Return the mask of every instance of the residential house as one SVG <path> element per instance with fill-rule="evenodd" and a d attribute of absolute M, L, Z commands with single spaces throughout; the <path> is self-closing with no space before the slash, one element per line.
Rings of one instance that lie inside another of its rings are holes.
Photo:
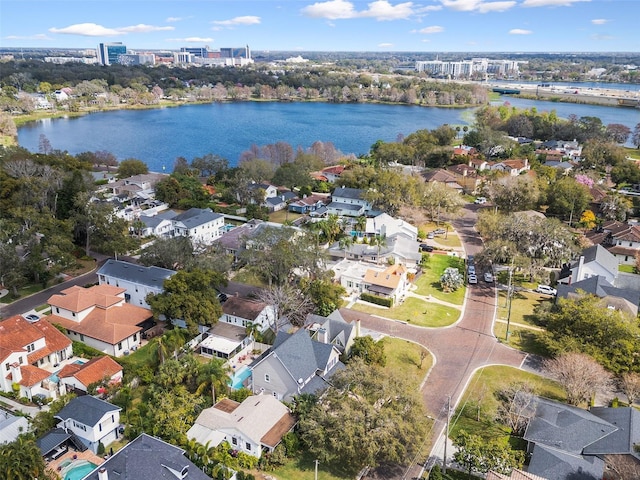
<path fill-rule="evenodd" d="M 121 408 L 89 395 L 82 395 L 74 398 L 53 417 L 61 421 L 56 426 L 77 436 L 87 448 L 97 453 L 100 443 L 106 447 L 120 437 L 120 414 Z"/>
<path fill-rule="evenodd" d="M 578 282 L 574 282 L 569 285 L 559 284 L 556 299 L 563 298 L 575 299 L 585 294 L 589 294 L 594 295 L 602 299 L 602 306 L 606 308 L 618 310 L 630 314 L 634 319 L 638 314 L 638 308 L 640 301 L 640 291 L 615 287 L 602 276 L 598 275 L 590 277 Z"/>
<path fill-rule="evenodd" d="M 123 472 L 126 472 L 126 478 L 144 480 L 150 479 L 161 480 L 212 480 L 192 462 L 185 455 L 185 450 L 143 433 L 138 437 L 111 456 L 103 463 L 86 476 L 82 480 L 124 480 Z"/>
<path fill-rule="evenodd" d="M 245 328 L 255 326 L 259 332 L 264 333 L 270 326 L 275 325 L 275 311 L 273 306 L 253 299 L 237 296 L 230 296 L 222 304 L 222 308 L 223 314 L 218 321 Z"/>
<path fill-rule="evenodd" d="M 384 297 L 393 299 L 393 303 L 397 304 L 401 302 L 408 291 L 410 284 L 407 277 L 407 269 L 401 263 L 388 266 L 383 272 L 375 269 L 368 269 L 365 274 L 363 281 L 365 289 L 368 293 Z"/>
<path fill-rule="evenodd" d="M 252 371 L 252 391 L 256 394 L 272 395 L 280 401 L 291 401 L 294 397 L 303 393 L 316 393 L 326 388 L 328 379 L 339 369 L 345 366 L 339 361 L 340 351 L 335 345 L 327 344 L 312 340 L 305 329 L 300 329 L 292 334 L 278 331 L 273 347 L 250 367 Z"/>
<path fill-rule="evenodd" d="M 602 226 L 602 230 L 609 233 L 606 238 L 605 243 L 609 245 L 607 249 L 610 253 L 614 255 L 620 264 L 635 265 L 636 255 L 640 250 L 640 226 L 627 224 L 619 222 L 616 225 L 611 222 L 607 222 Z"/>
<path fill-rule="evenodd" d="M 479 177 L 475 168 L 466 164 L 458 164 L 447 167 L 447 171 L 453 173 L 456 179 L 456 183 L 463 187 L 465 193 L 472 194 L 478 190 L 482 183 L 481 177 Z"/>
<path fill-rule="evenodd" d="M 470 158 L 468 162 L 468 165 L 478 171 L 483 171 L 488 169 L 489 165 L 487 161 L 483 159 L 479 158 Z"/>
<path fill-rule="evenodd" d="M 63 328 L 66 332 L 67 336 L 73 340 L 80 341 L 104 353 L 114 356 L 122 356 L 139 347 L 141 342 L 141 332 L 154 325 L 151 311 L 144 308 L 126 303 L 125 296 L 126 289 L 104 284 L 86 288 L 75 286 L 63 290 L 60 294 L 52 295 L 48 301 L 53 313 L 49 317 L 49 321 Z"/>
<path fill-rule="evenodd" d="M 388 238 L 393 237 L 397 235 L 401 235 L 415 242 L 417 240 L 418 228 L 407 222 L 401 219 L 395 218 L 385 213 L 366 219 L 365 235 L 370 237 L 381 236 Z"/>
<path fill-rule="evenodd" d="M 123 179 L 117 181 L 108 185 L 114 195 L 120 195 L 124 194 L 127 198 L 133 198 L 137 196 L 140 196 L 144 198 L 153 198 L 155 194 L 155 185 L 162 179 L 167 178 L 167 174 L 155 173 L 144 174 L 136 175 Z"/>
<path fill-rule="evenodd" d="M 7 411 L 0 409 L 0 446 L 4 444 L 13 442 L 22 434 L 28 432 L 29 426 L 27 418 L 22 415 L 14 415 Z"/>
<path fill-rule="evenodd" d="M 528 159 L 524 158 L 525 159 L 511 159 L 505 160 L 498 162 L 489 162 L 489 169 L 493 171 L 500 171 L 508 174 L 511 176 L 517 176 L 531 169 L 528 163 Z"/>
<path fill-rule="evenodd" d="M 595 276 L 603 276 L 610 284 L 615 285 L 618 274 L 618 262 L 616 258 L 603 247 L 600 245 L 595 245 L 584 250 L 577 261 L 568 266 L 563 267 L 558 282 L 562 284 L 571 284 Z"/>
<path fill-rule="evenodd" d="M 559 171 L 559 173 L 563 175 L 567 175 L 574 169 L 574 165 L 567 161 L 550 161 L 548 160 L 543 164 L 548 167 L 554 168 Z"/>
<path fill-rule="evenodd" d="M 264 191 L 264 199 L 272 198 L 278 196 L 278 192 L 277 188 L 273 185 L 266 183 L 257 183 L 253 182 L 249 185 L 249 189 L 253 191 L 262 190 Z"/>
<path fill-rule="evenodd" d="M 329 195 L 325 194 L 311 194 L 313 195 L 306 196 L 296 201 L 291 202 L 288 206 L 289 211 L 302 214 L 307 214 L 315 211 L 321 208 L 326 206 L 329 202 Z"/>
<path fill-rule="evenodd" d="M 460 145 L 454 147 L 453 150 L 453 155 L 454 157 L 458 156 L 468 157 L 477 155 L 477 150 L 473 147 L 465 145 L 460 144 Z"/>
<path fill-rule="evenodd" d="M 284 195 L 276 195 L 278 196 L 266 198 L 264 204 L 267 208 L 270 213 L 286 209 L 287 207 L 287 203 L 285 199 Z"/>
<path fill-rule="evenodd" d="M 74 363 L 64 366 L 57 374 L 59 379 L 60 385 L 64 385 L 67 391 L 75 391 L 81 393 L 87 393 L 89 386 L 98 382 L 105 381 L 110 384 L 121 383 L 123 375 L 123 368 L 109 356 L 96 357 L 85 363 Z"/>
<path fill-rule="evenodd" d="M 339 282 L 349 295 L 353 293 L 359 294 L 366 291 L 366 286 L 364 282 L 365 273 L 372 267 L 359 261 L 349 260 L 345 258 L 332 266 L 335 281 Z"/>
<path fill-rule="evenodd" d="M 328 248 L 328 252 L 331 257 L 370 262 L 378 264 L 383 263 L 387 264 L 390 262 L 396 263 L 401 263 L 411 268 L 415 268 L 420 263 L 422 256 L 419 250 L 419 245 L 416 241 L 412 240 L 401 234 L 396 234 L 391 237 L 384 237 L 382 245 L 373 245 L 366 243 L 354 243 L 351 245 L 342 247 L 337 243 Z"/>
<path fill-rule="evenodd" d="M 557 140 L 550 140 L 542 143 L 536 151 L 536 155 L 541 156 L 545 156 L 551 153 L 558 160 L 565 159 L 577 162 L 581 160 L 582 146 L 575 140 L 571 141 Z"/>
<path fill-rule="evenodd" d="M 336 165 L 334 166 L 330 166 L 325 168 L 321 170 L 321 173 L 326 179 L 329 183 L 334 183 L 339 180 L 340 176 L 345 171 L 345 166 L 341 165 Z"/>
<path fill-rule="evenodd" d="M 232 449 L 260 459 L 263 452 L 272 452 L 281 441 L 283 436 L 294 428 L 296 420 L 285 405 L 270 395 L 254 395 L 248 397 L 241 403 L 226 398 L 219 401 L 213 406 L 202 411 L 191 428 L 187 431 L 187 438 L 212 447 L 217 446 L 226 441 Z"/>
<path fill-rule="evenodd" d="M 335 214 L 341 216 L 346 216 L 357 217 L 365 214 L 371 210 L 372 208 L 371 204 L 363 198 L 365 191 L 361 189 L 340 187 L 335 189 L 331 195 L 331 201 L 327 206 L 327 210 L 329 214 Z"/>
<path fill-rule="evenodd" d="M 224 250 L 226 254 L 233 255 L 235 261 L 237 261 L 241 252 L 245 250 L 253 238 L 261 234 L 267 228 L 283 228 L 282 224 L 270 222 L 266 222 L 258 219 L 252 219 L 246 223 L 223 233 L 216 241 Z M 293 228 L 298 229 L 294 227 L 288 227 Z"/>
<path fill-rule="evenodd" d="M 21 316 L 12 316 L 0 322 L 0 367 L 2 371 L 0 378 L 0 390 L 7 393 L 12 392 L 14 384 L 19 386 L 18 396 L 32 399 L 37 395 L 55 399 L 58 395 L 58 386 L 51 378 L 53 374 L 53 370 L 60 362 L 73 356 L 72 347 L 72 342 L 46 320 L 42 319 L 34 323 L 30 323 Z"/>
<path fill-rule="evenodd" d="M 343 355 L 349 355 L 351 347 L 358 334 L 359 322 L 356 325 L 346 322 L 338 310 L 336 310 L 326 317 L 314 314 L 308 314 L 305 322 L 306 328 L 309 332 L 313 340 L 327 344 L 335 345 Z"/>
<path fill-rule="evenodd" d="M 165 218 L 164 214 L 159 214 L 152 216 L 141 214 L 138 218 L 144 225 L 139 236 L 146 237 L 154 236 L 160 238 L 171 236 L 173 231 L 173 224 L 170 218 Z M 170 215 L 172 218 L 174 215 Z"/>
<path fill-rule="evenodd" d="M 463 192 L 463 186 L 458 183 L 458 179 L 455 174 L 444 169 L 434 169 L 436 170 L 431 170 L 424 173 L 423 176 L 426 182 L 434 182 L 443 184 L 461 193 Z"/>
<path fill-rule="evenodd" d="M 592 407 L 590 411 L 538 397 L 535 406 L 535 411 L 529 422 L 523 438 L 529 443 L 527 449 L 531 456 L 529 465 L 527 469 L 529 473 L 556 480 L 587 480 L 603 478 L 607 462 L 612 461 L 625 461 L 636 473 L 626 478 L 636 478 L 640 471 L 640 453 L 635 450 L 634 445 L 640 443 L 640 412 L 630 407 L 613 408 L 603 407 Z"/>
<path fill-rule="evenodd" d="M 189 237 L 194 245 L 210 245 L 222 235 L 224 231 L 224 215 L 215 213 L 209 208 L 204 209 L 192 208 L 182 213 L 177 215 L 172 218 L 173 230 L 173 236 L 184 236 Z"/>
<path fill-rule="evenodd" d="M 135 305 L 148 309 L 151 309 L 146 300 L 147 295 L 152 294 L 161 294 L 164 290 L 163 285 L 165 280 L 172 276 L 177 272 L 167 269 L 153 266 L 147 267 L 119 260 L 109 259 L 97 272 L 99 284 L 104 285 L 116 286 L 125 290 L 124 298 L 126 302 Z"/>

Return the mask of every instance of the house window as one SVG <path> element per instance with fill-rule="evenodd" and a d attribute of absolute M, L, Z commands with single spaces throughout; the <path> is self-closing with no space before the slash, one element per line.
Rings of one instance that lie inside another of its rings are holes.
<path fill-rule="evenodd" d="M 246 450 L 251 451 L 251 444 L 248 442 L 246 442 Z"/>
<path fill-rule="evenodd" d="M 82 334 L 80 334 L 80 341 L 84 341 L 84 335 Z"/>
<path fill-rule="evenodd" d="M 264 378 L 265 380 L 265 382 L 269 383 L 270 381 L 270 376 L 269 374 L 265 374 Z"/>
<path fill-rule="evenodd" d="M 138 292 L 138 288 L 137 285 L 135 288 L 135 292 Z"/>
<path fill-rule="evenodd" d="M 232 444 L 237 446 L 238 442 L 237 443 L 237 439 L 236 437 L 232 437 Z"/>
<path fill-rule="evenodd" d="M 11 370 L 10 369 L 10 364 L 7 362 L 5 365 L 7 371 Z"/>
<path fill-rule="evenodd" d="M 60 312 L 59 308 L 57 306 L 56 308 L 56 313 L 59 314 Z"/>
<path fill-rule="evenodd" d="M 21 355 L 18 359 L 18 363 L 22 365 L 23 363 L 23 358 Z"/>
<path fill-rule="evenodd" d="M 76 313 L 74 312 L 72 312 L 72 317 L 75 317 L 76 315 Z"/>
<path fill-rule="evenodd" d="M 122 342 L 119 342 L 118 345 L 118 350 L 122 350 Z"/>
<path fill-rule="evenodd" d="M 134 342 L 137 341 L 137 334 L 138 333 L 134 334 L 132 338 Z"/>
<path fill-rule="evenodd" d="M 99 424 L 99 430 L 101 433 L 102 429 L 102 424 Z"/>

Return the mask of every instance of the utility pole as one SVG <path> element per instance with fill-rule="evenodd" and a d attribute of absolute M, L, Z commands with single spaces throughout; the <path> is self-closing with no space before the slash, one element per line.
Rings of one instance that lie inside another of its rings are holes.
<path fill-rule="evenodd" d="M 444 443 L 444 448 L 443 469 L 443 473 L 446 474 L 447 460 L 447 446 L 449 434 L 450 426 L 449 422 L 450 418 L 450 403 L 451 397 L 449 394 L 447 397 L 446 424 Z"/>
<path fill-rule="evenodd" d="M 513 268 L 510 268 L 509 273 L 509 283 L 507 295 L 507 302 L 508 306 L 507 317 L 507 323 L 505 341 L 508 343 L 510 323 L 511 308 L 512 302 L 512 280 Z"/>
<path fill-rule="evenodd" d="M 318 464 L 319 462 L 316 458 L 315 463 L 315 477 L 314 475 L 315 480 L 318 480 Z"/>

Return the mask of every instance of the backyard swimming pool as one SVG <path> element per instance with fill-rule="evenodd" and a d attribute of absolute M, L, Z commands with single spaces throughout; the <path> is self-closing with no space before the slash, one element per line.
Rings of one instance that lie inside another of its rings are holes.
<path fill-rule="evenodd" d="M 61 472 L 64 480 L 79 480 L 86 476 L 90 472 L 98 466 L 86 460 L 75 460 L 63 467 Z"/>
<path fill-rule="evenodd" d="M 236 372 L 235 372 L 231 379 L 230 385 L 232 389 L 236 390 L 242 388 L 245 380 L 251 376 L 251 371 L 247 366 L 243 366 Z"/>

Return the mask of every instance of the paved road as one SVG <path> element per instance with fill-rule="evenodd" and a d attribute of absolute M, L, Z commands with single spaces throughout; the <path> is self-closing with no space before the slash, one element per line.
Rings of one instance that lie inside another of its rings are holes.
<path fill-rule="evenodd" d="M 527 355 L 503 345 L 493 336 L 492 329 L 495 310 L 495 288 L 491 285 L 480 282 L 468 289 L 464 312 L 459 322 L 452 327 L 440 329 L 428 329 L 372 316 L 347 309 L 341 309 L 342 316 L 348 321 L 360 319 L 363 327 L 401 338 L 416 342 L 426 347 L 435 356 L 435 363 L 422 390 L 422 394 L 429 415 L 435 419 L 435 425 L 430 434 L 431 445 L 436 445 L 445 427 L 447 399 L 450 395 L 452 409 L 457 405 L 473 373 L 482 366 L 498 364 L 522 367 L 527 359 Z M 466 254 L 476 254 L 482 249 L 482 244 L 474 228 L 477 206 L 468 206 L 464 211 L 464 215 L 453 222 L 465 248 Z M 417 478 L 421 470 L 425 458 L 421 458 L 396 478 L 409 479 Z"/>

